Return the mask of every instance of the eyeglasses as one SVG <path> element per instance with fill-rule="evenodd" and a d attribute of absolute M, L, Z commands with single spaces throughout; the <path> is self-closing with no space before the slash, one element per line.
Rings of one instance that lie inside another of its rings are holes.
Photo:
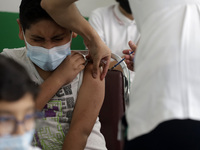
<path fill-rule="evenodd" d="M 26 131 L 30 131 L 31 129 L 35 128 L 35 122 L 36 118 L 38 118 L 42 117 L 41 114 L 42 113 L 36 112 L 35 113 L 26 115 L 22 121 L 18 121 L 14 116 L 10 117 L 0 117 L 0 136 L 2 136 L 12 134 L 16 132 L 18 125 L 22 124 L 24 126 L 24 130 Z"/>

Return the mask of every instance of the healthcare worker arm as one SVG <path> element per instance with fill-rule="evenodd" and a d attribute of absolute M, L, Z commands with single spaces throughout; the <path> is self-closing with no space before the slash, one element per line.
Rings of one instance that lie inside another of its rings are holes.
<path fill-rule="evenodd" d="M 93 66 L 93 70 L 91 71 L 94 78 L 95 78 L 100 75 L 101 80 L 104 78 L 107 72 L 109 66 L 111 55 L 110 49 L 109 49 L 101 39 L 98 34 L 87 21 L 82 17 L 77 8 L 73 2 L 75 2 L 75 0 L 42 0 L 41 5 L 49 14 L 58 24 L 75 32 L 83 37 L 85 45 L 87 46 L 89 51 L 89 55 L 88 57 L 92 59 L 94 64 Z M 96 73 L 100 73 L 99 68 L 101 62 L 105 62 L 103 64 L 103 70 L 101 74 L 101 75 Z"/>
<path fill-rule="evenodd" d="M 67 57 L 51 75 L 40 85 L 41 90 L 39 95 L 36 101 L 36 107 L 38 110 L 42 110 L 47 103 L 57 92 L 62 86 L 67 84 L 71 82 L 77 75 L 79 72 L 85 68 L 85 60 L 82 55 L 76 52 L 72 52 L 71 55 L 67 56 Z"/>
<path fill-rule="evenodd" d="M 95 10 L 91 13 L 91 14 L 89 18 L 89 22 L 92 27 L 96 30 L 100 37 L 104 42 L 107 46 L 108 44 L 106 41 L 104 28 L 105 28 L 103 25 L 103 18 L 102 13 L 99 13 L 98 10 L 99 9 Z M 111 68 L 118 62 L 116 61 L 111 61 L 109 67 L 110 68 Z M 116 70 L 123 71 L 123 70 L 119 64 L 115 69 Z"/>
<path fill-rule="evenodd" d="M 95 79 L 91 76 L 92 64 L 88 64 L 84 72 L 83 81 L 79 91 L 75 107 L 73 113 L 69 131 L 66 136 L 62 150 L 82 150 L 85 148 L 88 137 L 90 134 L 92 130 L 98 116 L 104 99 L 105 89 L 105 82 L 104 80 L 100 80 L 99 78 Z"/>
<path fill-rule="evenodd" d="M 101 15 L 103 14 L 97 13 L 95 12 L 97 11 L 93 11 L 92 13 L 91 11 L 91 14 L 88 21 L 89 21 L 90 25 L 94 28 L 99 35 L 102 40 L 103 40 L 105 44 L 107 44 L 106 41 L 104 32 L 103 27 L 104 29 L 103 25 L 103 21 L 101 20 L 103 20 Z"/>

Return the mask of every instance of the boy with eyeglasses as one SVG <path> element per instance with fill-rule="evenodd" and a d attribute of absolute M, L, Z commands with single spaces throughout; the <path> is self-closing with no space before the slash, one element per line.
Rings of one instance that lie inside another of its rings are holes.
<path fill-rule="evenodd" d="M 35 100 L 38 92 L 38 88 L 36 86 L 31 80 L 28 74 L 24 68 L 19 64 L 13 60 L 0 55 L 0 150 L 40 150 L 37 148 L 31 146 L 31 142 L 33 138 L 35 123 L 36 114 L 35 107 Z"/>

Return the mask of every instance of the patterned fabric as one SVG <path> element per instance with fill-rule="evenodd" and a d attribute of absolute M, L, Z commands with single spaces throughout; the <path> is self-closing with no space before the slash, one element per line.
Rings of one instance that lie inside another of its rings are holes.
<path fill-rule="evenodd" d="M 34 140 L 33 145 L 39 146 L 41 148 L 47 150 L 55 150 L 62 149 L 63 142 L 66 134 L 68 132 L 72 117 L 73 110 L 75 105 L 77 95 L 78 87 L 79 76 L 77 76 L 73 82 L 69 84 L 62 87 L 56 94 L 46 105 L 42 111 L 45 117 L 37 122 L 39 122 L 39 127 L 35 130 L 37 131 L 34 137 Z"/>

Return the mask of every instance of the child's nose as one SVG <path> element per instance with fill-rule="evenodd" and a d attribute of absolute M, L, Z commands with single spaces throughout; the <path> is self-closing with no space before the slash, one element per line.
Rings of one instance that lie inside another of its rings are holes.
<path fill-rule="evenodd" d="M 17 135 L 22 135 L 26 132 L 24 127 L 23 123 L 19 123 L 18 125 L 17 123 L 16 131 L 12 134 Z"/>
<path fill-rule="evenodd" d="M 43 48 L 50 49 L 56 46 L 55 43 L 48 41 L 49 42 L 44 42 L 46 43 L 42 46 L 45 47 Z"/>

